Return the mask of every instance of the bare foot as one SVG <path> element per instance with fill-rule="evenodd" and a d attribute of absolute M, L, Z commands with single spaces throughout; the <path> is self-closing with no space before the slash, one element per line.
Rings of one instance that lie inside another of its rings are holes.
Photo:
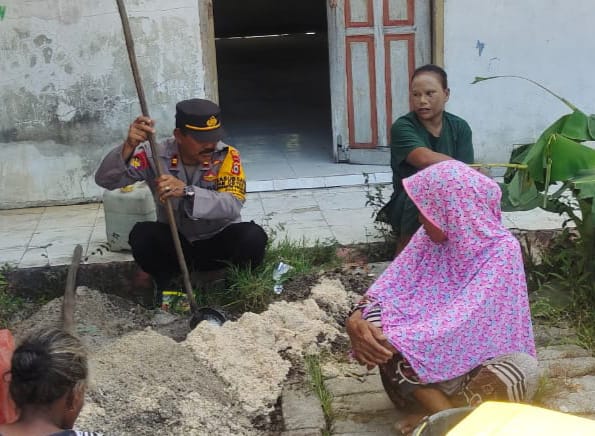
<path fill-rule="evenodd" d="M 425 416 L 426 415 L 420 414 L 410 414 L 395 423 L 394 427 L 397 432 L 404 436 L 410 435 L 412 432 Z"/>

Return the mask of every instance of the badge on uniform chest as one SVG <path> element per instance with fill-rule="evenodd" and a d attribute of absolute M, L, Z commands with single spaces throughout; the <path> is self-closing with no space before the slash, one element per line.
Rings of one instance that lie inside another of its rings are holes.
<path fill-rule="evenodd" d="M 213 182 L 215 179 L 216 181 L 217 175 L 212 171 L 214 170 L 210 169 L 204 173 L 202 177 L 203 180 L 207 182 Z"/>
<path fill-rule="evenodd" d="M 202 169 L 203 173 L 202 178 L 205 182 L 214 182 L 217 178 L 217 173 L 218 167 L 221 162 L 220 160 L 214 160 L 211 162 L 204 162 Z"/>

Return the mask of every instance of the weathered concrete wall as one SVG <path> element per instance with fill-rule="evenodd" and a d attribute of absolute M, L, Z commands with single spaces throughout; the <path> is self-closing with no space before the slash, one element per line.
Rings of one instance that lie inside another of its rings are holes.
<path fill-rule="evenodd" d="M 525 76 L 541 83 L 575 104 L 587 113 L 595 113 L 595 83 L 592 72 L 595 68 L 595 40 L 593 26 L 593 0 L 502 0 L 488 1 L 466 0 L 445 0 L 445 65 L 449 76 L 452 93 L 448 106 L 449 110 L 467 119 L 474 131 L 474 141 L 478 159 L 485 162 L 507 161 L 513 144 L 533 142 L 546 126 L 568 111 L 567 107 L 548 94 L 527 82 L 516 79 L 501 79 L 470 85 L 475 76 L 487 76 L 509 74 Z"/>
<path fill-rule="evenodd" d="M 123 139 L 129 124 L 140 111 L 125 46 L 120 19 L 115 1 L 67 0 L 0 0 L 4 15 L 0 20 L 0 100 L 3 104 L 0 117 L 0 208 L 5 208 L 87 201 L 98 197 L 102 191 L 94 184 L 93 175 L 104 153 Z M 157 121 L 160 136 L 168 136 L 173 128 L 175 105 L 178 100 L 206 95 L 203 49 L 204 40 L 199 31 L 199 16 L 207 0 L 126 0 L 134 41 L 150 113 Z"/>

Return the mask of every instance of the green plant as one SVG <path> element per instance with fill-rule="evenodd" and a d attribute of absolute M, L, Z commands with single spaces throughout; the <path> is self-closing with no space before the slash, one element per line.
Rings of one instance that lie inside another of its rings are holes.
<path fill-rule="evenodd" d="M 25 300 L 18 296 L 12 294 L 8 292 L 8 282 L 5 274 L 12 268 L 5 264 L 0 273 L 0 328 L 8 328 L 14 315 L 22 310 L 25 306 Z"/>
<path fill-rule="evenodd" d="M 491 77 L 476 77 L 473 83 L 500 78 L 515 78 L 525 80 L 539 87 L 555 97 L 568 107 L 572 112 L 561 117 L 543 131 L 535 143 L 526 144 L 514 149 L 509 162 L 517 167 L 508 168 L 502 184 L 502 209 L 506 211 L 529 210 L 538 207 L 548 211 L 567 215 L 576 228 L 576 235 L 566 229 L 560 237 L 553 241 L 538 264 L 526 258 L 528 265 L 528 285 L 534 292 L 534 314 L 547 319 L 567 319 L 576 326 L 580 343 L 592 349 L 595 341 L 595 150 L 583 143 L 595 140 L 595 115 L 587 115 L 573 104 L 535 81 L 519 76 L 495 76 Z"/>
<path fill-rule="evenodd" d="M 327 268 L 332 268 L 340 263 L 336 255 L 336 241 L 314 241 L 311 245 L 304 240 L 298 241 L 291 240 L 286 237 L 275 241 L 275 235 L 269 234 L 269 241 L 263 262 L 259 267 L 250 269 L 230 265 L 227 271 L 225 289 L 216 290 L 209 292 L 196 291 L 195 296 L 199 305 L 218 306 L 225 308 L 231 312 L 242 313 L 246 311 L 261 312 L 275 299 L 273 272 L 279 262 L 283 262 L 292 266 L 291 270 L 283 276 L 282 281 L 286 281 L 303 274 L 309 274 Z"/>
<path fill-rule="evenodd" d="M 320 357 L 317 355 L 309 355 L 305 357 L 305 361 L 311 387 L 315 395 L 319 398 L 324 416 L 326 427 L 322 431 L 323 435 L 331 435 L 334 418 L 334 414 L 332 408 L 332 403 L 333 397 L 330 391 L 326 387 L 324 383 L 324 377 L 322 373 L 320 362 Z"/>
<path fill-rule="evenodd" d="M 0 266 L 0 274 L 4 275 L 5 277 L 17 268 L 13 265 L 7 262 L 6 262 Z"/>
<path fill-rule="evenodd" d="M 582 143 L 595 140 L 595 115 L 587 115 L 563 97 L 559 96 L 535 81 L 519 76 L 494 76 L 492 77 L 476 77 L 473 84 L 499 78 L 518 78 L 534 84 L 552 95 L 569 107 L 572 112 L 561 117 L 547 128 L 539 137 L 535 143 L 522 145 L 512 151 L 510 163 L 523 166 L 518 168 L 509 168 L 505 175 L 504 182 L 501 186 L 503 191 L 503 210 L 528 210 L 538 207 L 557 213 L 566 213 L 575 225 L 580 235 L 579 243 L 584 252 L 584 258 L 581 262 L 583 269 L 594 272 L 595 265 L 595 150 Z M 552 193 L 551 186 L 556 188 Z"/>
<path fill-rule="evenodd" d="M 385 206 L 389 199 L 385 198 L 385 193 L 386 185 L 378 184 L 372 185 L 369 181 L 369 174 L 363 172 L 366 201 L 365 205 L 372 208 L 371 216 L 374 220 L 374 226 L 376 233 L 380 235 L 383 242 L 382 246 L 373 253 L 366 253 L 371 257 L 375 259 L 380 259 L 385 260 L 394 258 L 396 243 L 396 236 L 390 224 L 380 221 L 376 219 L 381 209 Z M 368 244 L 368 248 L 372 248 L 372 244 Z"/>
<path fill-rule="evenodd" d="M 553 238 L 546 250 L 540 255 L 540 262 L 530 263 L 527 269 L 527 276 L 531 302 L 531 309 L 533 318 L 547 324 L 569 324 L 575 327 L 577 334 L 576 343 L 588 349 L 595 350 L 595 284 L 591 273 L 582 269 L 582 261 L 583 251 L 575 242 L 578 237 L 574 232 L 567 228 L 562 231 L 557 237 Z M 524 256 L 533 257 L 529 250 Z"/>

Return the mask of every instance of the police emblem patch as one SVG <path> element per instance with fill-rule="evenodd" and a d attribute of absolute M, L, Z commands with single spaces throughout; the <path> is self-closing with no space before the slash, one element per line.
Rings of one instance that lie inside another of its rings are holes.
<path fill-rule="evenodd" d="M 148 168 L 149 165 L 147 156 L 145 151 L 141 151 L 133 156 L 130 161 L 130 167 L 131 165 L 134 169 L 141 170 Z"/>
<path fill-rule="evenodd" d="M 207 127 L 211 127 L 211 128 L 218 125 L 218 121 L 216 117 L 215 116 L 211 116 L 206 122 Z"/>

